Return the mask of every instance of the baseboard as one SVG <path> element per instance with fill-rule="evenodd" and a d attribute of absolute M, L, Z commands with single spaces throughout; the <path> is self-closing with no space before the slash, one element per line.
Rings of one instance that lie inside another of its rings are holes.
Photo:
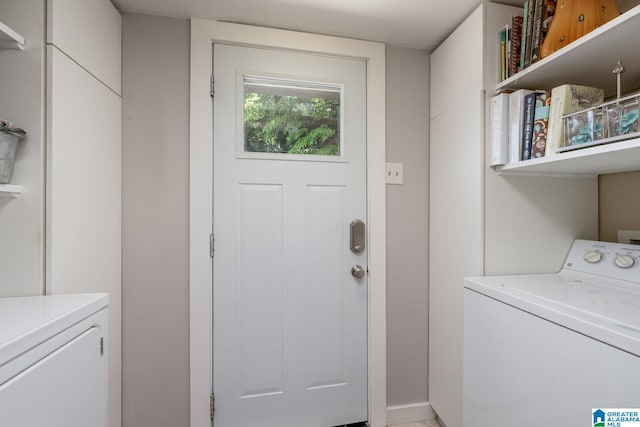
<path fill-rule="evenodd" d="M 429 420 L 433 420 L 437 417 L 435 413 L 428 402 L 422 402 L 424 403 L 419 403 L 404 405 L 393 406 L 387 407 L 387 424 L 390 426 L 400 424 Z"/>

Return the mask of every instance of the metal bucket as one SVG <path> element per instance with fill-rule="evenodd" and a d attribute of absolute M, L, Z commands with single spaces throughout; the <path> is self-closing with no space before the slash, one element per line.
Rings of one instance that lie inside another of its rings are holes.
<path fill-rule="evenodd" d="M 9 183 L 13 167 L 16 149 L 18 141 L 18 137 L 9 133 L 0 131 L 0 184 L 5 184 Z"/>

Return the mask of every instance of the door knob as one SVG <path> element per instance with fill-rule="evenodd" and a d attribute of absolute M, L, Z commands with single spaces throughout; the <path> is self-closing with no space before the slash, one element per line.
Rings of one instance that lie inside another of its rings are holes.
<path fill-rule="evenodd" d="M 366 273 L 365 269 L 361 266 L 356 264 L 351 268 L 351 272 L 352 276 L 358 279 L 362 279 L 365 275 Z"/>

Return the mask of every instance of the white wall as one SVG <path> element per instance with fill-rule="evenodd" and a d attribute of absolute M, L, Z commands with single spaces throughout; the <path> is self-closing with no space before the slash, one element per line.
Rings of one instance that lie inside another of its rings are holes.
<path fill-rule="evenodd" d="M 189 426 L 188 346 L 188 259 L 189 39 L 188 21 L 126 13 L 123 18 L 123 398 L 123 427 L 165 426 L 170 427 Z M 426 228 L 427 216 L 428 56 L 426 52 L 390 47 L 387 61 L 388 72 L 388 158 L 405 164 L 405 185 L 386 189 L 391 202 L 388 211 L 388 251 L 393 251 L 387 264 L 396 272 L 388 275 L 388 338 L 392 343 L 388 349 L 390 406 L 426 402 L 427 342 Z"/>
<path fill-rule="evenodd" d="M 599 177 L 599 240 L 614 242 L 617 241 L 617 230 L 621 229 L 626 230 L 640 230 L 640 199 L 637 195 L 640 187 L 640 172 L 618 173 L 617 174 L 603 175 Z"/>
<path fill-rule="evenodd" d="M 427 403 L 428 339 L 428 272 L 427 268 L 428 250 L 428 192 L 429 60 L 429 53 L 425 51 L 387 46 L 387 121 L 386 150 L 387 162 L 403 163 L 404 185 L 387 185 L 387 398 L 388 406 Z"/>
<path fill-rule="evenodd" d="M 0 297 L 15 296 L 42 295 L 44 288 L 43 257 L 43 179 L 42 164 L 43 160 L 44 62 L 44 1 L 40 0 L 23 1 L 0 1 L 0 20 L 26 38 L 25 51 L 0 49 L 0 118 L 12 121 L 18 127 L 24 128 L 29 133 L 19 144 L 10 183 L 23 186 L 23 192 L 19 198 L 0 198 L 0 234 L 2 241 L 0 245 Z"/>
<path fill-rule="evenodd" d="M 123 316 L 123 427 L 188 427 L 189 421 L 188 230 L 189 159 L 189 55 L 190 37 L 188 21 L 125 13 L 123 17 Z"/>

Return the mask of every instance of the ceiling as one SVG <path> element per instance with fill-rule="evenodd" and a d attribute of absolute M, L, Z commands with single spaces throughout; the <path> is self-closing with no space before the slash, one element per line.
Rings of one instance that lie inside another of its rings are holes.
<path fill-rule="evenodd" d="M 180 18 L 194 17 L 331 35 L 381 42 L 398 46 L 434 50 L 483 0 L 111 0 L 120 11 Z M 502 3 L 522 6 L 525 0 L 503 0 Z"/>

